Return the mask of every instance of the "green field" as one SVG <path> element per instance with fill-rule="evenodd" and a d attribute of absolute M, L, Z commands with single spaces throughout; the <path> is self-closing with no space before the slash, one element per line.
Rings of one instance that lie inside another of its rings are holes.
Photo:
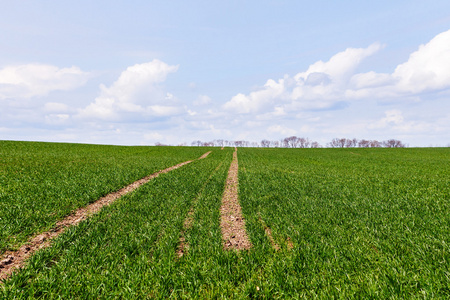
<path fill-rule="evenodd" d="M 16 247 L 32 234 L 46 229 L 72 210 L 159 169 L 197 158 L 208 150 L 213 150 L 208 157 L 159 176 L 58 237 L 50 247 L 36 253 L 24 268 L 0 285 L 0 296 L 7 299 L 38 298 L 123 298 L 127 299 L 158 298 L 299 298 L 446 299 L 450 297 L 450 148 L 400 149 L 275 149 L 239 148 L 239 197 L 252 247 L 249 251 L 227 251 L 223 249 L 219 211 L 226 178 L 234 149 L 177 147 L 124 147 L 35 143 L 0 142 L 1 189 L 0 200 L 0 228 L 15 228 L 1 233 L 3 249 Z M 181 235 L 189 246 L 183 256 L 177 256 Z M 274 248 L 267 234 L 268 228 L 279 249 Z M 193 211 L 191 226 L 186 228 L 184 223 Z M 34 215 L 44 216 L 39 219 L 27 220 Z M 12 203 L 17 213 L 10 213 Z M 6 223 L 2 216 L 10 216 Z"/>
<path fill-rule="evenodd" d="M 15 249 L 25 241 L 30 235 L 53 227 L 57 220 L 67 215 L 76 208 L 86 205 L 109 193 L 150 174 L 181 162 L 197 158 L 208 150 L 191 147 L 178 148 L 172 147 L 134 147 L 44 143 L 0 141 L 0 255 L 6 251 Z"/>

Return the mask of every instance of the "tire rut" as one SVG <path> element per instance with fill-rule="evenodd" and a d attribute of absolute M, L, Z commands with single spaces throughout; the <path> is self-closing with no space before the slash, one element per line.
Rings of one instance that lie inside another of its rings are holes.
<path fill-rule="evenodd" d="M 240 250 L 245 250 L 250 249 L 252 245 L 245 229 L 245 220 L 242 215 L 242 211 L 238 197 L 238 169 L 237 148 L 235 148 L 227 179 L 225 188 L 222 199 L 222 205 L 220 209 L 221 219 L 220 225 L 224 242 L 224 249 L 229 250 L 233 249 Z"/>

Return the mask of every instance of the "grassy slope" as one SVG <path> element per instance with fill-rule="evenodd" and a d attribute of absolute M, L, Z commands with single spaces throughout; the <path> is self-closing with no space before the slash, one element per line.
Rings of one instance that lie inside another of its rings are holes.
<path fill-rule="evenodd" d="M 52 227 L 55 222 L 67 215 L 75 209 L 94 201 L 110 192 L 115 191 L 130 183 L 156 171 L 184 161 L 197 158 L 208 150 L 199 148 L 159 147 L 134 147 L 68 144 L 0 141 L 0 254 L 9 249 L 13 249 L 22 243 L 32 234 Z"/>

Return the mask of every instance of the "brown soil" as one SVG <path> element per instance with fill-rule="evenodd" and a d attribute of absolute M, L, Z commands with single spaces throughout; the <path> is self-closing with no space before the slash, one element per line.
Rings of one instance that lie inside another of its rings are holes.
<path fill-rule="evenodd" d="M 222 199 L 222 205 L 220 209 L 221 217 L 221 223 L 220 223 L 222 234 L 224 241 L 224 249 L 229 250 L 233 249 L 242 250 L 251 248 L 251 243 L 245 229 L 245 221 L 242 216 L 241 207 L 238 198 L 238 170 L 237 147 L 233 154 L 233 159 L 229 170 L 225 188 Z"/>
<path fill-rule="evenodd" d="M 115 192 L 109 194 L 101 198 L 95 202 L 85 207 L 80 208 L 62 220 L 58 221 L 54 228 L 29 239 L 27 243 L 19 248 L 19 250 L 6 252 L 0 259 L 0 283 L 11 275 L 15 269 L 21 268 L 24 264 L 25 260 L 38 250 L 49 246 L 52 239 L 61 234 L 66 228 L 77 224 L 86 219 L 91 215 L 99 212 L 102 207 L 110 204 L 122 196 L 136 189 L 140 186 L 155 178 L 161 174 L 166 173 L 192 162 L 193 161 L 187 161 L 157 172 L 139 180 Z M 205 158 L 211 151 L 201 156 L 199 159 Z"/>
<path fill-rule="evenodd" d="M 200 157 L 199 159 L 203 159 L 207 157 L 211 152 L 210 150 L 209 152 L 207 152 Z"/>

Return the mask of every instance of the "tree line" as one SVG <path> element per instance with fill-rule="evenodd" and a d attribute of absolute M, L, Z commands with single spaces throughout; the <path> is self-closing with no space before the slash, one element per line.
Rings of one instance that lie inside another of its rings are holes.
<path fill-rule="evenodd" d="M 242 140 L 236 141 L 232 141 L 221 139 L 214 140 L 209 142 L 203 142 L 199 140 L 194 141 L 190 144 L 193 146 L 216 147 L 252 147 L 275 148 L 324 148 L 317 141 L 313 141 L 308 138 L 294 136 L 290 136 L 279 140 L 270 140 L 264 139 L 259 142 L 253 142 Z M 380 147 L 391 148 L 402 148 L 407 146 L 402 141 L 395 139 L 391 139 L 383 141 L 360 139 L 352 138 L 354 139 L 342 138 L 334 138 L 324 146 L 330 148 L 376 148 Z"/>

